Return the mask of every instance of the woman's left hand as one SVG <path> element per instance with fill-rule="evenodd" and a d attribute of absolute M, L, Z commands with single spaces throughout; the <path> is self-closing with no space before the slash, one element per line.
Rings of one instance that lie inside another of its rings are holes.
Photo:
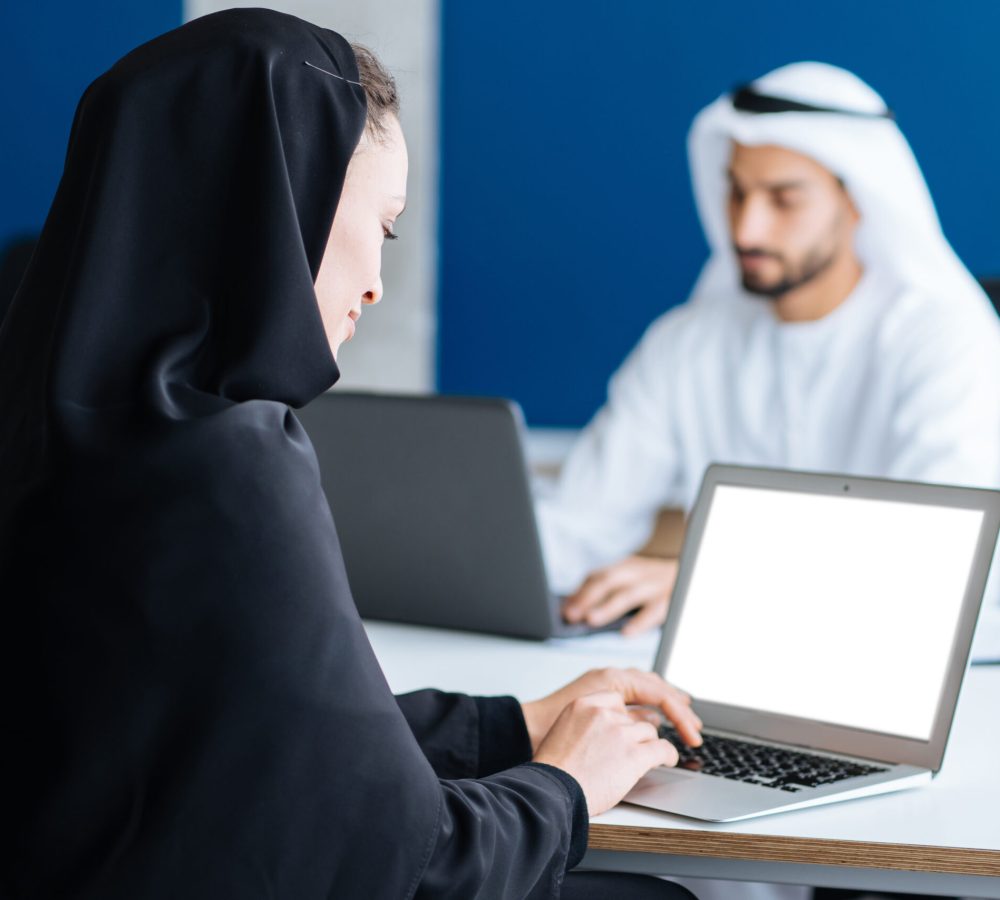
<path fill-rule="evenodd" d="M 702 722 L 691 708 L 691 698 L 682 691 L 670 685 L 657 674 L 633 668 L 623 669 L 609 668 L 591 670 L 550 695 L 521 705 L 534 753 L 564 708 L 571 702 L 584 695 L 605 691 L 614 691 L 620 694 L 626 704 L 638 707 L 654 707 L 674 725 L 683 740 L 690 746 L 700 746 Z M 660 715 L 650 709 L 637 708 L 629 711 L 637 719 L 660 723 Z"/>

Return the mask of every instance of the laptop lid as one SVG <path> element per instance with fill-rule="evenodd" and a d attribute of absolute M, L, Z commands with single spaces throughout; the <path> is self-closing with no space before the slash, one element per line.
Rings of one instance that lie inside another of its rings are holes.
<path fill-rule="evenodd" d="M 689 524 L 676 583 L 655 664 L 656 671 L 691 694 L 706 725 L 773 740 L 937 770 L 942 760 L 1000 523 L 1000 492 L 845 476 L 714 465 L 708 468 Z"/>
<path fill-rule="evenodd" d="M 336 391 L 322 395 L 296 414 L 312 440 L 319 462 L 323 487 L 333 512 L 355 602 L 362 616 L 425 625 L 543 639 L 553 634 L 555 607 L 549 593 L 521 440 L 522 418 L 518 405 L 499 398 L 397 395 Z"/>

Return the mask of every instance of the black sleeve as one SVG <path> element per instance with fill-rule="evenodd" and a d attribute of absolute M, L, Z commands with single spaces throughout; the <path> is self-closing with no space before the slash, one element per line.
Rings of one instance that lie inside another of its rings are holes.
<path fill-rule="evenodd" d="M 587 846 L 588 820 L 586 802 L 580 786 L 567 772 L 542 764 L 530 763 L 478 780 L 441 780 L 442 802 L 434 848 L 414 898 L 521 897 L 536 900 L 560 897 L 564 874 L 581 860 Z"/>
<path fill-rule="evenodd" d="M 475 697 L 432 690 L 420 691 L 396 696 L 396 701 L 428 760 L 439 777 L 448 779 L 481 778 L 530 761 L 532 750 L 520 704 L 512 697 Z"/>
<path fill-rule="evenodd" d="M 586 850 L 588 831 L 587 805 L 581 788 L 572 776 L 556 767 L 530 762 L 531 747 L 520 704 L 512 697 L 477 697 L 426 690 L 395 697 L 423 752 L 441 780 L 442 797 L 436 842 L 415 897 L 511 896 L 531 898 L 558 898 L 565 872 L 577 864 Z"/>

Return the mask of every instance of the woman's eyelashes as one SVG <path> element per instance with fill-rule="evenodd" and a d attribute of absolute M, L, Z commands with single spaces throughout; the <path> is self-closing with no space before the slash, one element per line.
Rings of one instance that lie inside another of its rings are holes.
<path fill-rule="evenodd" d="M 390 226 L 383 225 L 383 235 L 386 240 L 396 240 L 399 236 L 393 232 Z"/>

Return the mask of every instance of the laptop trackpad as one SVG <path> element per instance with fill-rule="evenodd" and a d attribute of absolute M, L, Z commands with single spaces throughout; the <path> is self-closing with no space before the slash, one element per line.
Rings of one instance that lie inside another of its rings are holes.
<path fill-rule="evenodd" d="M 724 821 L 749 815 L 783 805 L 788 800 L 776 798 L 774 789 L 704 775 L 681 769 L 657 768 L 643 777 L 623 800 L 627 802 L 676 814 L 711 821 Z"/>

